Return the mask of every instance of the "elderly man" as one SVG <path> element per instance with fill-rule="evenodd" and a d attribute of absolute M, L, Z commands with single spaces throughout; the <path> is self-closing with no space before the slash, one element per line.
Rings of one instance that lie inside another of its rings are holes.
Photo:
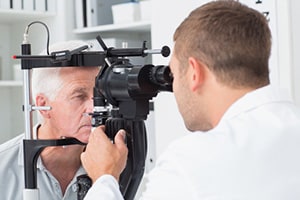
<path fill-rule="evenodd" d="M 33 131 L 38 139 L 59 139 L 67 137 L 73 137 L 84 143 L 88 142 L 89 137 L 91 130 L 91 117 L 85 113 L 93 112 L 93 104 L 92 97 L 95 77 L 99 71 L 99 67 L 79 67 L 44 68 L 33 69 L 32 80 L 33 94 L 32 96 L 36 106 L 50 106 L 52 110 L 43 110 L 39 111 L 38 122 Z M 72 200 L 77 199 L 77 194 L 76 179 L 79 175 L 86 174 L 85 170 L 81 167 L 80 155 L 85 147 L 77 144 L 63 147 L 47 147 L 41 153 L 37 163 L 37 184 L 40 191 L 40 200 Z M 0 199 L 5 200 L 19 200 L 23 199 L 24 179 L 23 150 L 22 143 L 25 135 L 23 134 L 1 145 L 0 148 L 0 158 L 1 162 L 0 171 L 0 176 L 2 180 L 0 184 Z M 53 51 L 72 50 L 87 44 L 81 41 L 69 41 L 52 45 L 49 50 Z"/>

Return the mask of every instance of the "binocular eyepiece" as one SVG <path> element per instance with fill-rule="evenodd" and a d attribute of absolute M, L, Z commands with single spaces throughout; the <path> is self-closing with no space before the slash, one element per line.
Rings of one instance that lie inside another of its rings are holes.
<path fill-rule="evenodd" d="M 108 103 L 113 106 L 118 107 L 123 117 L 134 118 L 141 118 L 146 119 L 149 112 L 149 101 L 161 91 L 167 91 L 172 92 L 172 82 L 173 78 L 171 74 L 169 66 L 160 65 L 156 66 L 150 64 L 142 66 L 130 64 L 127 59 L 122 59 L 121 61 L 108 67 L 97 76 L 95 87 L 96 93 L 101 95 L 96 99 L 105 99 L 107 104 Z"/>

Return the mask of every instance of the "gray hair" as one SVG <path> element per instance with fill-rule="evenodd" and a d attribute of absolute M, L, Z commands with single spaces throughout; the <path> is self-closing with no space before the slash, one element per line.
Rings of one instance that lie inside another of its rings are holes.
<path fill-rule="evenodd" d="M 51 100 L 55 98 L 58 93 L 63 82 L 63 81 L 60 76 L 60 73 L 61 67 L 50 67 L 46 68 L 36 68 L 32 70 L 31 84 L 32 86 L 32 98 L 35 104 L 35 99 L 37 95 L 42 94 L 44 95 Z M 71 41 L 56 43 L 50 46 L 49 49 L 49 53 L 57 51 L 69 50 L 70 51 L 83 46 L 86 45 L 90 46 L 89 44 L 83 41 L 77 40 L 71 40 Z M 46 54 L 46 50 L 40 53 L 42 54 L 40 55 L 44 55 Z M 39 121 L 41 120 L 41 116 L 38 116 Z"/>

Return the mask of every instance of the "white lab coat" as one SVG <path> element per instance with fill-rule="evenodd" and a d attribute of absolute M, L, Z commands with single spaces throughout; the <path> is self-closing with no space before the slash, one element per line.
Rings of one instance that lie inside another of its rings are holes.
<path fill-rule="evenodd" d="M 234 103 L 225 113 L 217 127 L 205 133 L 201 132 L 191 133 L 171 144 L 159 159 L 156 166 L 147 178 L 149 181 L 146 186 L 146 191 L 142 194 L 142 199 L 153 200 L 157 199 L 218 200 L 234 200 L 238 199 L 245 200 L 300 200 L 300 113 L 287 95 L 282 95 L 274 86 L 267 86 L 247 94 Z M 108 199 L 122 199 L 115 178 L 107 175 L 99 178 L 89 192 L 85 200 Z M 106 196 L 109 192 L 110 196 Z"/>

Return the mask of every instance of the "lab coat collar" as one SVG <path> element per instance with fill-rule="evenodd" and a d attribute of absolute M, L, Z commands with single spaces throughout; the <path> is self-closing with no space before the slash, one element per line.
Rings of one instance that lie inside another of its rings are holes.
<path fill-rule="evenodd" d="M 283 102 L 287 102 L 292 103 L 292 99 L 288 92 L 284 90 L 272 85 L 269 85 L 252 91 L 246 94 L 235 102 L 229 108 L 225 113 L 222 118 L 222 120 L 230 119 L 242 113 L 268 103 Z"/>

